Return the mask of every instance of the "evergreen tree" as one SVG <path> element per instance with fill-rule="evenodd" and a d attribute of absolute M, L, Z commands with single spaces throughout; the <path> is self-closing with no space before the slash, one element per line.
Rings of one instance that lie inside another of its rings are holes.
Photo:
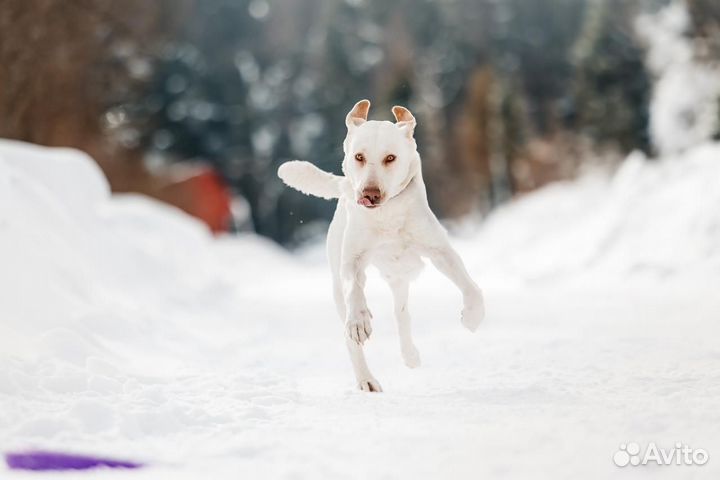
<path fill-rule="evenodd" d="M 648 114 L 650 90 L 650 83 L 643 59 L 643 52 L 635 38 L 632 23 L 636 13 L 636 5 L 622 0 L 609 0 L 589 4 L 583 27 L 575 49 L 576 75 L 574 90 L 574 103 L 569 125 L 576 128 L 599 144 L 616 144 L 624 153 L 635 148 L 649 152 Z"/>

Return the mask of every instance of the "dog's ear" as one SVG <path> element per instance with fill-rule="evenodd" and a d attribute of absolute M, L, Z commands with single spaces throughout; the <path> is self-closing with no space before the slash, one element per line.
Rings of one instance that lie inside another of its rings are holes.
<path fill-rule="evenodd" d="M 346 125 L 349 130 L 353 128 L 361 125 L 367 121 L 368 114 L 370 106 L 370 100 L 364 99 L 355 104 L 351 110 L 346 117 Z"/>
<path fill-rule="evenodd" d="M 396 126 L 402 130 L 410 138 L 412 138 L 416 124 L 415 118 L 412 114 L 407 108 L 400 106 L 395 106 L 391 109 L 396 120 Z"/>

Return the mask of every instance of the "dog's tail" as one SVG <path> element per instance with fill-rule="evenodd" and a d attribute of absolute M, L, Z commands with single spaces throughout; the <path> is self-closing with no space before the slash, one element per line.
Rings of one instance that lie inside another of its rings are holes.
<path fill-rule="evenodd" d="M 331 174 L 320 169 L 308 162 L 304 161 L 290 161 L 282 164 L 278 170 L 278 175 L 283 181 L 287 185 L 305 194 L 319 197 L 329 199 L 339 198 L 341 193 L 341 182 L 344 177 Z"/>

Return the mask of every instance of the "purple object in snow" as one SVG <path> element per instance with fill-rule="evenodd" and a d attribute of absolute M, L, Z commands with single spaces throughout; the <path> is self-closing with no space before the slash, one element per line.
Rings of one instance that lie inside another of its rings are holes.
<path fill-rule="evenodd" d="M 47 470 L 81 470 L 101 467 L 116 468 L 139 468 L 144 466 L 140 463 L 125 461 L 82 455 L 44 451 L 29 451 L 17 453 L 5 453 L 5 459 L 9 469 L 42 471 Z"/>

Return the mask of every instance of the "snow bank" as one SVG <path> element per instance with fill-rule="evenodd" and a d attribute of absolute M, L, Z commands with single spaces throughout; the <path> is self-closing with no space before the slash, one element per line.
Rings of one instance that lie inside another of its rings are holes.
<path fill-rule="evenodd" d="M 575 182 L 554 184 L 517 200 L 499 209 L 490 217 L 473 243 L 472 253 L 479 270 L 503 276 L 532 280 L 585 276 L 614 281 L 636 276 L 650 280 L 671 279 L 677 276 L 720 276 L 720 144 L 702 144 L 682 154 L 658 160 L 649 160 L 639 153 L 631 154 L 614 175 L 590 174 Z"/>
<path fill-rule="evenodd" d="M 46 148 L 12 141 L 0 140 L 0 444 L 3 450 L 45 448 L 149 460 L 151 464 L 180 460 L 197 449 L 175 445 L 165 437 L 193 428 L 216 432 L 222 415 L 236 403 L 216 405 L 217 389 L 232 384 L 249 409 L 256 408 L 250 400 L 272 377 L 262 368 L 238 375 L 239 365 L 256 364 L 258 339 L 270 328 L 278 328 L 279 311 L 271 312 L 257 301 L 266 285 L 257 281 L 262 271 L 286 271 L 289 282 L 299 277 L 297 263 L 272 243 L 254 236 L 215 239 L 201 223 L 172 207 L 138 195 L 111 195 L 107 181 L 92 159 L 75 150 Z M 178 380 L 197 374 L 190 398 L 172 393 Z M 218 378 L 222 385 L 206 389 L 206 378 Z M 155 439 L 138 443 L 136 438 L 149 436 Z M 284 288 L 283 279 L 276 280 L 276 287 Z M 197 402 L 197 409 L 188 408 L 188 402 Z"/>
<path fill-rule="evenodd" d="M 234 294 L 243 297 L 232 277 L 243 273 L 231 271 L 232 262 L 215 254 L 216 242 L 204 225 L 173 207 L 136 195 L 110 195 L 108 183 L 94 161 L 82 153 L 67 149 L 52 149 L 3 140 L 0 144 L 0 287 L 4 297 L 0 309 L 4 331 L 0 338 L 0 352 L 26 356 L 45 356 L 62 359 L 80 366 L 99 353 L 118 355 L 125 367 L 130 367 L 136 350 L 175 353 L 155 362 L 142 362 L 137 367 L 145 373 L 150 369 L 180 368 L 188 359 L 182 351 L 183 340 L 157 337 L 163 327 L 174 327 L 202 343 L 207 328 L 228 323 L 216 320 L 228 314 L 242 320 L 240 307 L 222 303 Z M 270 265 L 288 260 L 279 250 L 256 238 L 241 238 L 233 241 L 244 254 Z M 202 326 L 187 319 L 209 303 L 216 309 L 207 311 Z M 122 345 L 99 345 L 106 337 Z"/>

